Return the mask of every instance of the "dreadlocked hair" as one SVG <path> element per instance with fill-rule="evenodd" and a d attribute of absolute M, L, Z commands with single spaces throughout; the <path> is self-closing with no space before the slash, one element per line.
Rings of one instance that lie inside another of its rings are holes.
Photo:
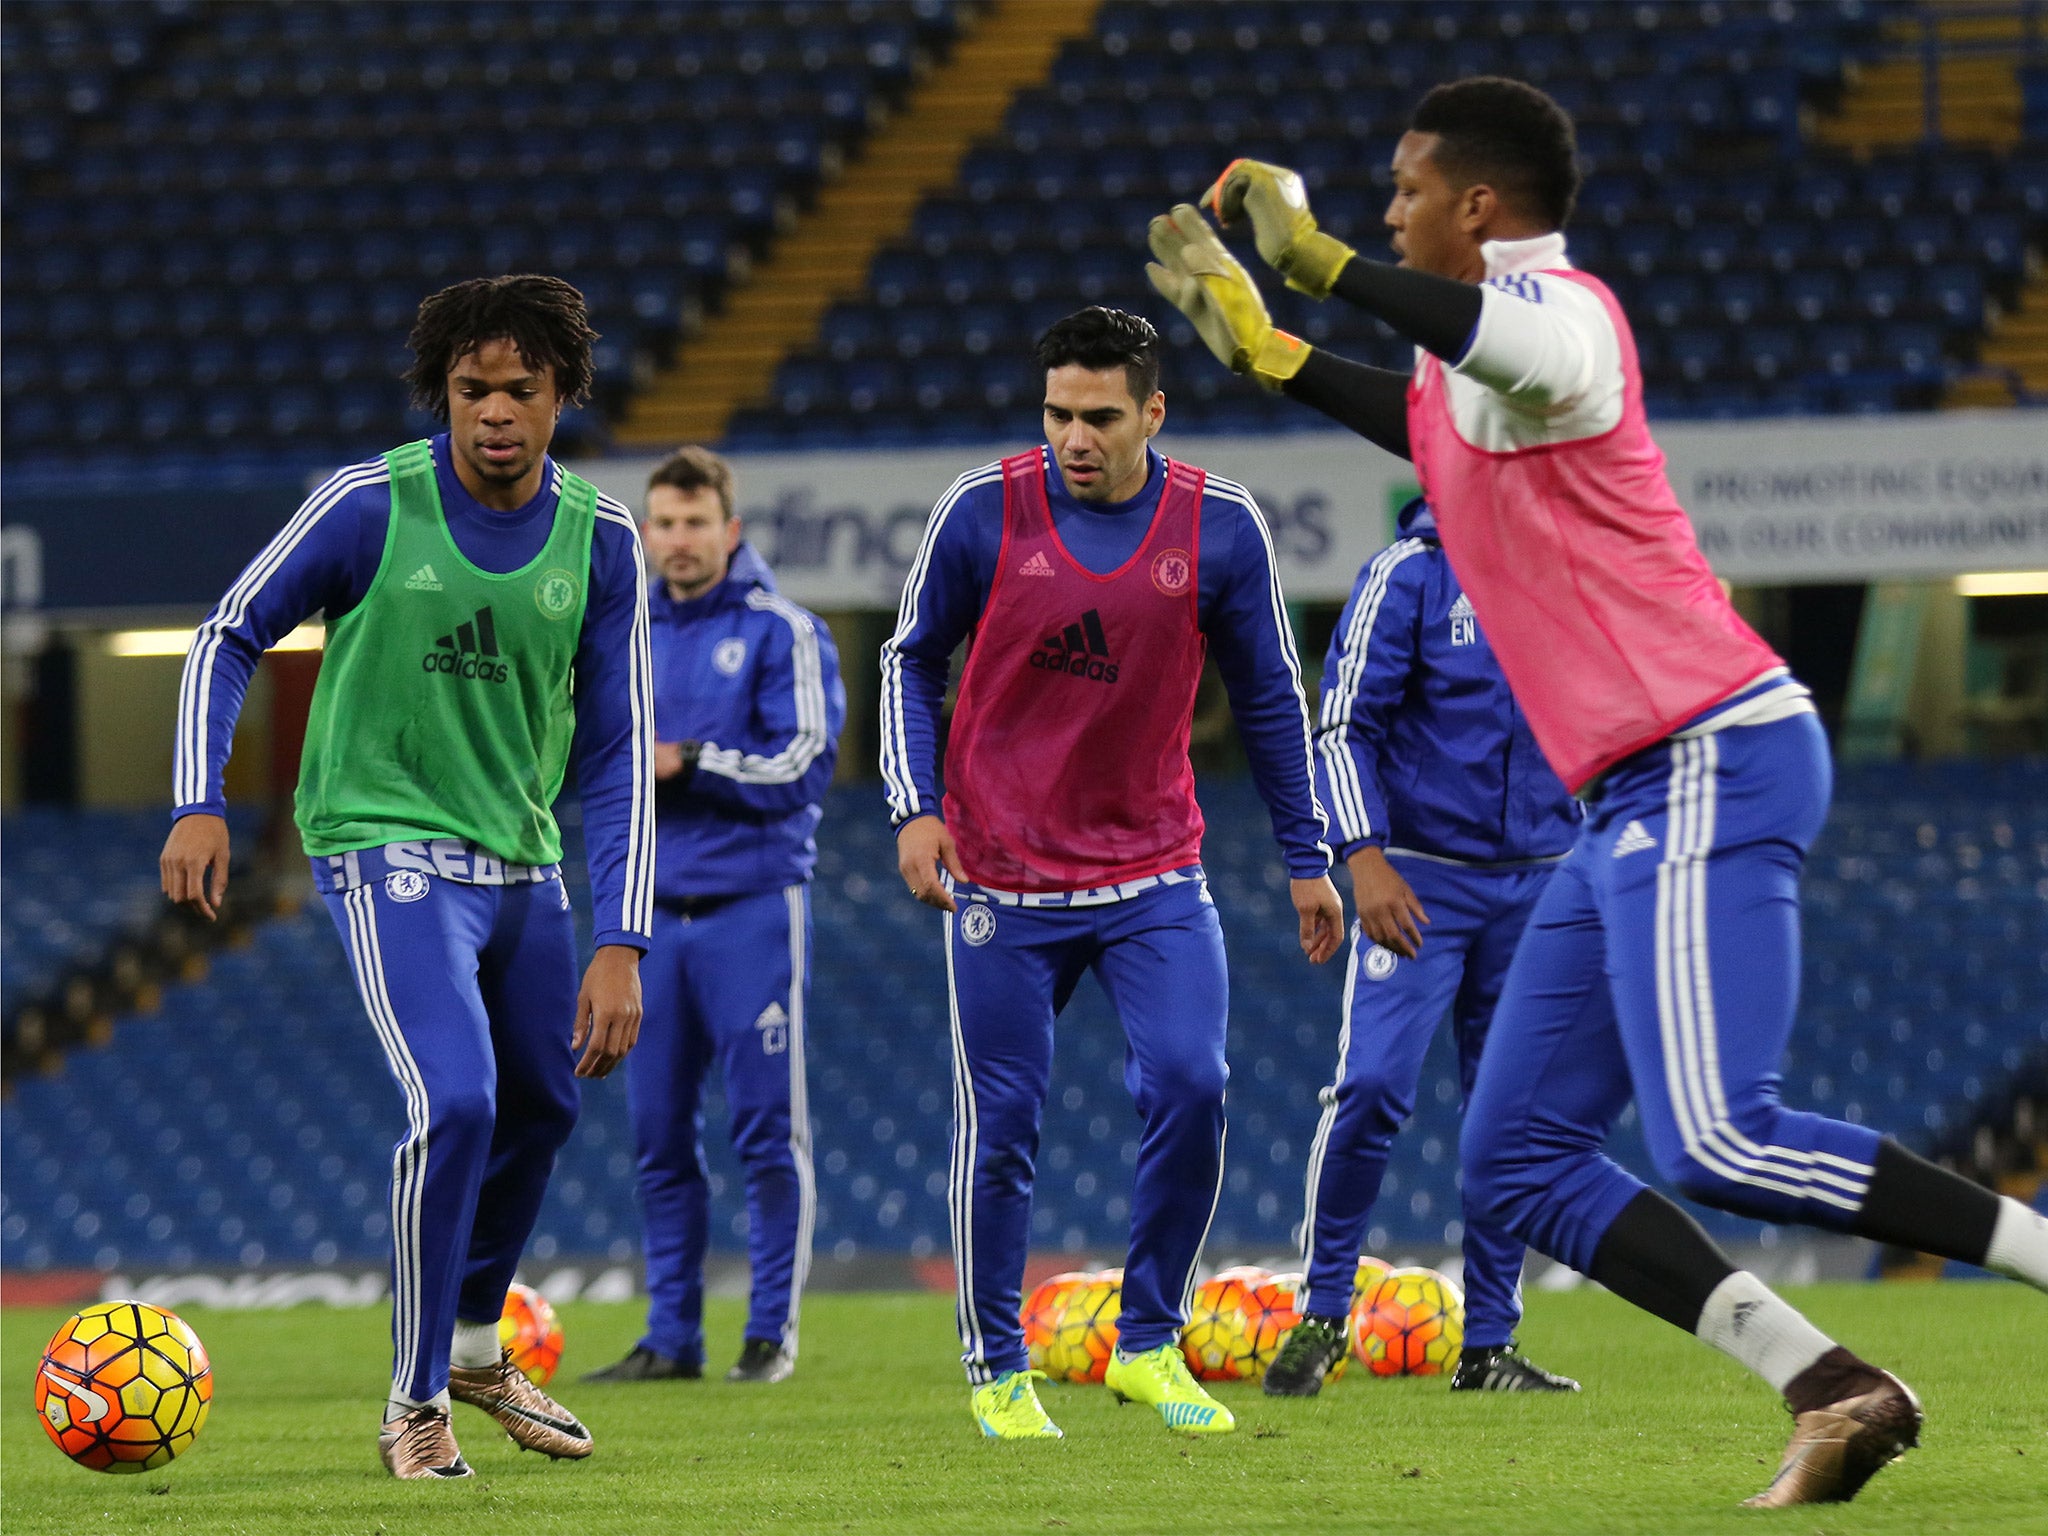
<path fill-rule="evenodd" d="M 523 274 L 472 279 L 440 290 L 422 301 L 408 343 L 415 359 L 404 375 L 414 406 L 445 422 L 449 419 L 446 379 L 457 360 L 491 341 L 510 341 L 528 368 L 550 371 L 558 397 L 569 406 L 585 401 L 593 379 L 592 345 L 599 335 L 591 326 L 582 293 L 570 283 L 552 276 Z"/>

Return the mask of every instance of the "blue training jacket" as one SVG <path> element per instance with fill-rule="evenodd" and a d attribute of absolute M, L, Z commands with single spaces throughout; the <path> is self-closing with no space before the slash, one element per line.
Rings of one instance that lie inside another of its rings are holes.
<path fill-rule="evenodd" d="M 1342 858 L 1369 843 L 1471 864 L 1503 864 L 1563 855 L 1575 841 L 1582 810 L 1543 758 L 1442 548 L 1429 507 L 1419 498 L 1402 509 L 1398 539 L 1366 564 L 1340 617 L 1326 660 L 1317 741 L 1317 783 Z"/>
<path fill-rule="evenodd" d="M 695 773 L 679 789 L 673 779 L 656 787 L 657 850 L 656 898 L 740 895 L 808 881 L 816 860 L 815 830 L 821 817 L 820 801 L 833 776 L 846 702 L 834 642 L 827 625 L 777 593 L 771 570 L 747 542 L 740 543 L 724 580 L 696 600 L 676 602 L 658 577 L 649 590 L 656 741 L 698 741 L 703 745 Z"/>

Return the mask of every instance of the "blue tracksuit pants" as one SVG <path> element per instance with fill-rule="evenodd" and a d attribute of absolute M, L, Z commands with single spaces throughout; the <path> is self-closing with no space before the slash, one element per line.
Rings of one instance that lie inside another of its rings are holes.
<path fill-rule="evenodd" d="M 1468 1101 L 1503 983 L 1524 926 L 1556 864 L 1493 870 L 1394 855 L 1389 859 L 1411 886 L 1430 918 L 1418 957 L 1410 962 L 1365 939 L 1355 924 L 1335 1079 L 1321 1094 L 1323 1113 L 1308 1163 L 1303 1265 L 1308 1285 L 1308 1311 L 1339 1318 L 1349 1309 L 1357 1259 L 1396 1133 L 1412 1113 L 1425 1054 L 1438 1025 L 1449 1011 L 1459 1056 L 1461 1091 Z M 1492 1222 L 1468 1219 L 1463 1238 L 1467 1342 L 1476 1347 L 1506 1345 L 1519 1321 L 1523 1244 Z"/>
<path fill-rule="evenodd" d="M 1880 1139 L 1876 1131 L 1783 1107 L 1777 1073 L 1799 994 L 1799 871 L 1825 817 L 1832 777 L 1818 718 L 1803 714 L 1650 747 L 1610 771 L 1574 850 L 1541 895 L 1508 975 L 1463 1128 L 1466 1204 L 1567 1265 L 1586 1271 L 1609 1224 L 1643 1186 L 1600 1154 L 1609 1126 L 1633 1094 L 1653 1159 L 1662 1175 L 1695 1201 L 1753 1217 L 1844 1230 L 1863 1201 Z"/>
<path fill-rule="evenodd" d="M 644 1346 L 669 1359 L 703 1362 L 703 1270 L 709 1230 L 709 1190 L 703 1147 L 702 1084 L 715 1063 L 721 1066 L 732 1144 L 744 1169 L 752 1295 L 745 1335 L 797 1352 L 800 1295 L 809 1267 L 816 1204 L 805 1074 L 805 1039 L 811 916 L 807 884 L 706 903 L 657 903 L 652 946 L 642 963 L 643 1021 L 639 1042 L 627 1060 L 628 1104 L 636 1142 L 649 1296 Z"/>
<path fill-rule="evenodd" d="M 423 1402 L 446 1388 L 454 1322 L 496 1322 L 521 1252 L 537 1218 L 556 1154 L 573 1127 L 580 1104 L 570 1043 L 579 978 L 569 901 L 558 877 L 536 884 L 477 886 L 406 871 L 324 898 L 349 954 L 359 992 L 405 1102 L 408 1129 L 394 1150 L 391 1200 L 394 1390 Z"/>
<path fill-rule="evenodd" d="M 963 887 L 945 929 L 954 1047 L 954 1125 L 950 1190 L 959 1328 L 969 1380 L 979 1384 L 1028 1363 L 1019 1316 L 1038 1140 L 1053 1058 L 1053 1024 L 1085 972 L 1092 970 L 1119 1014 L 1127 1039 L 1125 1080 L 1143 1124 L 1133 1182 L 1119 1343 L 1134 1354 L 1177 1338 L 1191 1300 L 1197 1261 L 1221 1186 L 1228 984 L 1221 928 L 1204 880 L 1197 877 L 1164 884 L 1109 904 L 1061 908 L 1000 905 Z"/>

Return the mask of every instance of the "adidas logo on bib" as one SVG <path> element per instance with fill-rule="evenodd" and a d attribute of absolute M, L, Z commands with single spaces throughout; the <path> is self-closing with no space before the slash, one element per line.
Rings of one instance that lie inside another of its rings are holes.
<path fill-rule="evenodd" d="M 1029 657 L 1029 664 L 1034 668 L 1112 684 L 1118 680 L 1120 666 L 1113 660 L 1098 609 L 1090 609 L 1078 621 L 1068 624 L 1057 634 L 1045 638 Z"/>
<path fill-rule="evenodd" d="M 1054 569 L 1043 550 L 1035 552 L 1018 570 L 1019 576 L 1042 577 L 1051 577 L 1055 575 Z"/>
<path fill-rule="evenodd" d="M 443 590 L 443 584 L 429 563 L 421 566 L 403 584 L 406 590 L 439 592 Z"/>
<path fill-rule="evenodd" d="M 501 659 L 492 610 L 487 606 L 476 612 L 472 620 L 460 624 L 449 634 L 437 638 L 434 649 L 423 657 L 422 670 L 490 683 L 505 683 L 509 676 L 509 665 Z"/>
<path fill-rule="evenodd" d="M 1631 820 L 1624 828 L 1613 845 L 1612 858 L 1619 859 L 1637 852 L 1657 848 L 1657 842 L 1637 820 Z"/>

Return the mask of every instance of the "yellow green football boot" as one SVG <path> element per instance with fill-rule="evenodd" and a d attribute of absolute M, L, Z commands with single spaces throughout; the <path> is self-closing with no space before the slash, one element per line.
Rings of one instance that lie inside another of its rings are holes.
<path fill-rule="evenodd" d="M 1045 1372 L 1033 1370 L 1012 1370 L 973 1390 L 971 1400 L 976 1419 L 985 1437 L 1004 1439 L 1062 1438 L 1064 1433 L 1047 1415 L 1037 1397 L 1034 1381 L 1045 1376 Z"/>
<path fill-rule="evenodd" d="M 1164 1423 L 1171 1429 L 1192 1434 L 1220 1434 L 1232 1432 L 1236 1423 L 1230 1411 L 1206 1393 L 1190 1374 L 1178 1344 L 1171 1342 L 1130 1358 L 1119 1349 L 1113 1352 L 1104 1383 L 1119 1402 L 1140 1402 L 1157 1408 Z"/>

